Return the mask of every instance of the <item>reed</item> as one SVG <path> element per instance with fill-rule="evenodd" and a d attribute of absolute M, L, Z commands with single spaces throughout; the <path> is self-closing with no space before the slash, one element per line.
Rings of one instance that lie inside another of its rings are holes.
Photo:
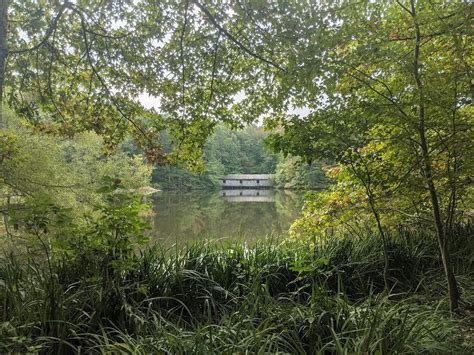
<path fill-rule="evenodd" d="M 346 236 L 323 241 L 313 248 L 307 245 L 262 241 L 251 247 L 241 243 L 203 242 L 192 244 L 180 249 L 153 247 L 137 255 L 128 255 L 125 264 L 110 260 L 110 253 L 79 253 L 75 258 L 35 256 L 22 256 L 4 253 L 0 261 L 0 352 L 79 353 L 195 353 L 199 354 L 270 353 L 460 353 L 473 351 L 472 336 L 469 332 L 473 319 L 467 315 L 474 303 L 472 226 L 461 226 L 458 230 L 453 248 L 457 273 L 463 295 L 464 316 L 452 316 L 448 310 L 442 269 L 434 239 L 425 231 L 398 231 L 389 236 L 389 276 L 391 293 L 383 292 L 383 256 L 380 241 L 368 233 L 366 237 L 356 239 Z"/>

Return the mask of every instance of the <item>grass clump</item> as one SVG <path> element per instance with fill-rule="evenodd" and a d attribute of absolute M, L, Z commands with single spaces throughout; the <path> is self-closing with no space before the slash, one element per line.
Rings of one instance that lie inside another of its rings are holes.
<path fill-rule="evenodd" d="M 389 253 L 390 258 L 389 277 L 392 287 L 390 294 L 383 292 L 383 266 L 382 244 L 372 236 L 354 240 L 349 237 L 327 240 L 316 247 L 260 242 L 251 248 L 241 244 L 197 243 L 178 250 L 155 247 L 138 255 L 128 254 L 125 261 L 117 262 L 108 250 L 86 250 L 72 258 L 62 257 L 46 258 L 5 254 L 0 261 L 0 352 L 81 353 L 196 353 L 200 354 L 271 353 L 468 353 L 474 350 L 469 333 L 473 320 L 468 314 L 473 305 L 472 250 L 472 226 L 458 228 L 455 249 L 456 271 L 463 291 L 464 315 L 451 315 L 446 304 L 443 274 L 434 239 L 426 232 L 400 232 L 390 236 Z"/>

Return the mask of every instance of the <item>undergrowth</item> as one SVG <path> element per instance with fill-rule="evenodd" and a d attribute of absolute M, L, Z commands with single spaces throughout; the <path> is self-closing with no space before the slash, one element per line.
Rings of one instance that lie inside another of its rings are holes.
<path fill-rule="evenodd" d="M 382 244 L 372 235 L 356 239 L 349 236 L 327 240 L 314 247 L 263 241 L 251 247 L 238 243 L 196 243 L 181 249 L 150 248 L 139 255 L 127 255 L 125 261 L 106 250 L 86 250 L 72 257 L 21 256 L 5 252 L 0 262 L 0 353 L 30 352 L 49 353 L 155 353 L 192 354 L 287 353 L 303 354 L 336 353 L 340 354 L 359 353 L 381 354 L 392 353 L 473 353 L 474 347 L 472 341 L 473 318 L 471 312 L 474 302 L 472 226 L 459 227 L 453 245 L 454 262 L 463 298 L 461 314 L 453 315 L 448 312 L 445 283 L 434 237 L 426 231 L 400 230 L 389 237 L 389 276 L 391 291 L 384 293 Z"/>

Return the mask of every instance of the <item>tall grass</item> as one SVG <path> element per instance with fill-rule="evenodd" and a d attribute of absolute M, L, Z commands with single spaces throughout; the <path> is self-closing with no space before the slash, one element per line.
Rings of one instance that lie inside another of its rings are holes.
<path fill-rule="evenodd" d="M 348 237 L 326 240 L 313 249 L 305 245 L 284 245 L 263 241 L 250 248 L 240 243 L 198 243 L 179 249 L 153 248 L 127 260 L 126 267 L 112 263 L 106 254 L 85 252 L 72 259 L 62 258 L 49 259 L 5 254 L 0 261 L 0 352 L 85 353 L 195 353 L 199 354 L 272 353 L 458 353 L 474 351 L 467 332 L 473 318 L 451 316 L 447 310 L 443 274 L 434 239 L 428 232 L 400 230 L 389 237 L 389 275 L 391 294 L 383 293 L 383 253 L 379 238 L 369 236 L 356 240 Z M 459 227 L 453 248 L 456 268 L 463 292 L 465 310 L 473 307 L 472 226 Z"/>

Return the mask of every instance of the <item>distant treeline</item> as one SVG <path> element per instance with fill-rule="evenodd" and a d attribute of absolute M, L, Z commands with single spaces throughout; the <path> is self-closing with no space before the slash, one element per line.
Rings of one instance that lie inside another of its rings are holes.
<path fill-rule="evenodd" d="M 220 177 L 226 174 L 237 173 L 250 173 L 275 174 L 275 186 L 279 188 L 304 189 L 320 188 L 327 185 L 327 180 L 322 170 L 320 161 L 309 164 L 302 162 L 299 158 L 272 153 L 265 145 L 265 139 L 267 135 L 263 128 L 251 125 L 241 130 L 233 130 L 224 126 L 219 126 L 206 145 L 203 158 L 205 165 L 205 170 L 200 173 L 193 173 L 181 167 L 171 166 L 159 166 L 154 168 L 152 180 L 159 188 L 167 190 L 208 190 L 218 188 Z"/>

